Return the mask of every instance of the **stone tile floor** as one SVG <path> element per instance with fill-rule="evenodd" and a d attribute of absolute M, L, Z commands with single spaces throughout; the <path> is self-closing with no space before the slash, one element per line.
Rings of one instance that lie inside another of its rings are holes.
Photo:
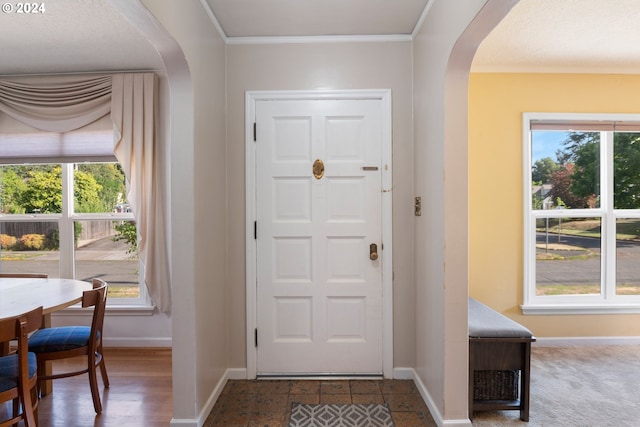
<path fill-rule="evenodd" d="M 284 427 L 288 425 L 290 409 L 293 402 L 307 403 L 366 404 L 374 403 L 379 404 L 385 403 L 389 406 L 396 427 L 430 427 L 436 425 L 412 380 L 229 380 L 203 427 Z"/>

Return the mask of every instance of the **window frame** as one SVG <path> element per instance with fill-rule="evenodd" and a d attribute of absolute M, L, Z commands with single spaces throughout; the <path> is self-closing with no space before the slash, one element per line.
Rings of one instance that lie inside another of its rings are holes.
<path fill-rule="evenodd" d="M 85 163 L 117 163 L 116 159 L 108 160 L 104 159 L 84 162 L 70 159 L 65 161 L 51 161 L 47 162 L 37 161 L 32 164 L 53 164 L 60 165 L 62 170 L 62 213 L 40 214 L 0 214 L 0 222 L 56 222 L 58 226 L 60 241 L 59 253 L 60 257 L 59 266 L 59 273 L 61 278 L 75 278 L 76 249 L 74 245 L 74 221 L 106 221 L 135 220 L 133 213 L 119 213 L 115 212 L 95 213 L 74 213 L 74 165 Z M 144 282 L 143 265 L 139 261 L 138 286 L 140 295 L 136 298 L 111 298 L 107 300 L 107 306 L 110 311 L 114 309 L 133 310 L 139 309 L 144 311 L 153 307 Z M 73 310 L 74 306 L 67 310 Z"/>
<path fill-rule="evenodd" d="M 618 219 L 640 218 L 640 209 L 613 209 L 613 130 L 601 131 L 600 152 L 600 206 L 591 209 L 549 210 L 534 210 L 531 196 L 532 182 L 532 138 L 531 123 L 535 121 L 582 122 L 588 121 L 593 122 L 603 121 L 614 122 L 640 122 L 640 114 L 557 113 L 523 113 L 522 120 L 523 146 L 523 303 L 521 307 L 523 314 L 613 314 L 640 313 L 640 295 L 616 295 L 616 223 Z M 536 295 L 536 220 L 540 218 L 590 218 L 601 218 L 600 294 L 540 296 Z"/>

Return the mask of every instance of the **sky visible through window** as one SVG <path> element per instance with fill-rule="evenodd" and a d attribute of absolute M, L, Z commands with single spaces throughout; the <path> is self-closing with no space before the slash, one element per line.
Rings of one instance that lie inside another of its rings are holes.
<path fill-rule="evenodd" d="M 567 139 L 570 132 L 562 131 L 536 131 L 531 133 L 532 143 L 532 164 L 541 159 L 548 157 L 555 161 L 556 161 L 556 151 L 563 147 L 563 143 Z"/>

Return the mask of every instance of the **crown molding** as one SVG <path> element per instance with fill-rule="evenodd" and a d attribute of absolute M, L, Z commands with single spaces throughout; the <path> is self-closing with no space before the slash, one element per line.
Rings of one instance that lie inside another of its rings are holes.
<path fill-rule="evenodd" d="M 206 13 L 209 18 L 213 24 L 220 36 L 225 43 L 225 45 L 228 41 L 228 38 L 222 27 L 216 17 L 207 1 L 208 0 L 199 0 Z"/>
<path fill-rule="evenodd" d="M 421 15 L 415 26 L 413 31 L 411 35 L 412 39 L 413 39 L 417 36 L 420 31 L 427 16 L 431 8 L 435 2 L 435 0 L 429 0 L 425 6 Z"/>

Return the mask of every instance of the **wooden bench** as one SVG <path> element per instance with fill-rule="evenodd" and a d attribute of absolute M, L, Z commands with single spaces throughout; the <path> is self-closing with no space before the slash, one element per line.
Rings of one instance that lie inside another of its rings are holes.
<path fill-rule="evenodd" d="M 513 410 L 520 410 L 520 420 L 529 421 L 530 362 L 531 344 L 536 339 L 530 330 L 476 300 L 469 298 L 469 416 L 472 420 L 474 411 Z M 479 398 L 474 391 L 491 389 L 495 388 L 503 393 L 505 389 L 513 388 L 507 395 L 493 396 Z M 487 381 L 495 381 L 497 384 L 488 384 Z"/>

